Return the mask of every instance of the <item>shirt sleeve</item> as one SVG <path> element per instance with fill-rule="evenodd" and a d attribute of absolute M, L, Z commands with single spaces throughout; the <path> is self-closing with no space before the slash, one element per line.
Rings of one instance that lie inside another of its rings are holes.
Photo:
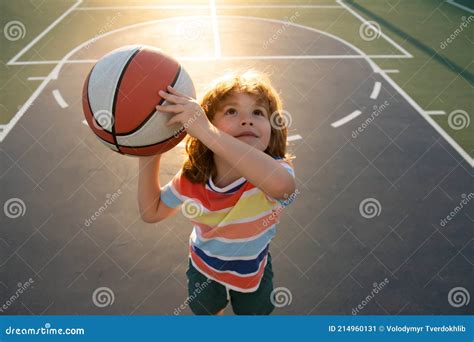
<path fill-rule="evenodd" d="M 288 197 L 284 199 L 276 199 L 267 195 L 267 199 L 268 198 L 272 201 L 277 202 L 280 206 L 285 207 L 286 207 L 293 203 L 296 197 L 299 193 L 299 192 L 297 188 L 294 193 L 290 194 L 288 194 Z M 291 161 L 289 161 L 281 159 L 277 159 L 277 160 L 288 172 L 289 173 L 295 178 L 295 174 L 293 165 L 292 165 Z"/>
<path fill-rule="evenodd" d="M 171 208 L 175 208 L 179 206 L 183 201 L 184 203 L 183 197 L 181 193 L 182 175 L 181 170 L 173 177 L 174 178 L 161 188 L 161 193 L 160 198 L 164 203 L 166 205 Z"/>

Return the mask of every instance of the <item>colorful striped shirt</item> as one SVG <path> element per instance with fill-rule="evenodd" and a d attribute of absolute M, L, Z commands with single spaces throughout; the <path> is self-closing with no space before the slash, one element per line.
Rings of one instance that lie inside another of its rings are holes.
<path fill-rule="evenodd" d="M 161 190 L 161 199 L 168 207 L 175 208 L 182 204 L 182 213 L 192 221 L 193 228 L 189 241 L 189 256 L 194 267 L 207 277 L 222 284 L 230 289 L 241 292 L 252 292 L 258 289 L 267 261 L 270 240 L 275 236 L 277 226 L 282 209 L 294 201 L 293 193 L 285 200 L 277 200 L 269 196 L 242 177 L 230 184 L 222 188 L 217 187 L 210 178 L 207 184 L 193 183 L 183 175 L 181 169 Z M 291 163 L 282 159 L 277 159 L 282 166 L 295 178 L 294 170 Z"/>

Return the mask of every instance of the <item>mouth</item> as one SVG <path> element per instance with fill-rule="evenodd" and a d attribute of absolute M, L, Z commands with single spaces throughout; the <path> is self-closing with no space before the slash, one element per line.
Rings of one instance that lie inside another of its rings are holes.
<path fill-rule="evenodd" d="M 251 132 L 245 132 L 235 136 L 236 138 L 245 137 L 252 137 L 257 138 L 259 137 L 255 134 Z"/>

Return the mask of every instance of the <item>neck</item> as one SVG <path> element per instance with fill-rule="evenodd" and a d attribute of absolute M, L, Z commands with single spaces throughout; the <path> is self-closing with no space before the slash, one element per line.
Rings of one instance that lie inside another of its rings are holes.
<path fill-rule="evenodd" d="M 240 178 L 241 178 L 241 175 L 237 173 L 237 171 L 232 168 L 227 162 L 214 154 L 214 162 L 216 166 L 217 174 L 216 178 L 213 179 L 213 183 L 220 188 L 224 187 L 230 184 Z"/>

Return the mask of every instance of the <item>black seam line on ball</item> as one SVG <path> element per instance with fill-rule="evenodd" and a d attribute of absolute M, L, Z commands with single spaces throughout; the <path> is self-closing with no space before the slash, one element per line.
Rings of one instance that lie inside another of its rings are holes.
<path fill-rule="evenodd" d="M 128 67 L 134 58 L 141 50 L 141 48 L 138 48 L 131 56 L 125 65 L 121 72 L 119 79 L 117 83 L 113 100 L 112 115 L 113 120 L 112 125 L 112 134 L 114 141 L 114 143 L 117 148 L 119 153 L 123 154 L 120 149 L 120 147 L 117 141 L 116 134 L 116 129 L 115 125 L 116 123 L 115 116 L 116 106 L 118 98 L 118 94 L 122 80 Z"/>
<path fill-rule="evenodd" d="M 134 133 L 140 129 L 150 120 L 153 115 L 157 110 L 154 108 L 142 123 L 132 130 L 128 132 L 124 133 L 116 134 L 118 136 L 124 136 L 129 135 Z M 181 65 L 178 65 L 178 69 L 176 73 L 175 77 L 173 81 L 170 85 L 173 87 L 176 83 L 178 79 L 181 72 Z M 164 103 L 165 99 L 161 99 L 159 103 L 160 106 Z"/>
<path fill-rule="evenodd" d="M 118 145 L 121 147 L 130 148 L 134 148 L 138 149 L 141 148 L 150 147 L 164 143 L 178 136 L 185 130 L 184 127 L 178 131 L 173 135 L 170 137 L 163 140 L 159 142 L 147 145 L 135 146 L 129 146 L 122 144 Z"/>
<path fill-rule="evenodd" d="M 182 133 L 184 131 L 185 131 L 184 127 L 183 127 L 173 135 L 170 137 L 163 140 L 162 141 L 151 144 L 138 146 L 130 146 L 122 144 L 119 144 L 120 147 L 131 148 L 138 148 L 149 147 L 157 145 L 163 143 L 176 137 Z M 97 138 L 106 143 L 111 144 L 113 145 L 114 144 L 104 139 L 97 135 L 96 134 Z"/>

